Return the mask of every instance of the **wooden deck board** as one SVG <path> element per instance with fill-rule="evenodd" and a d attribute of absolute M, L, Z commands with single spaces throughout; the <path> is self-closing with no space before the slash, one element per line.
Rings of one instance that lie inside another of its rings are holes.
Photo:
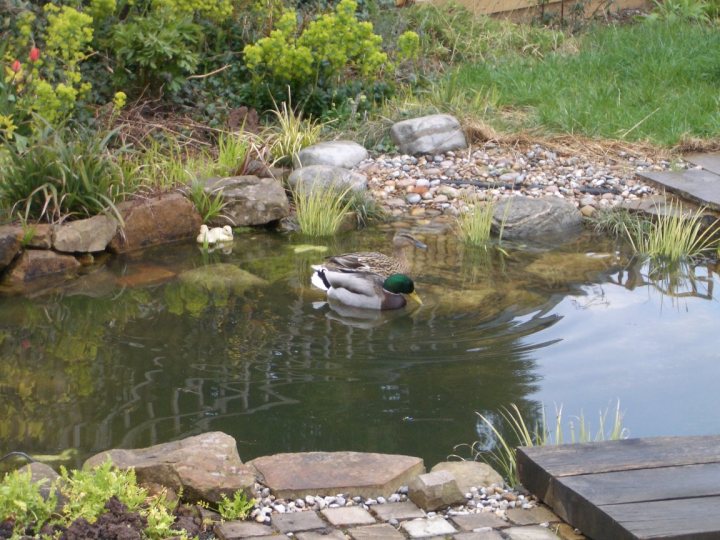
<path fill-rule="evenodd" d="M 518 467 L 522 484 L 546 503 L 562 518 L 594 540 L 670 539 L 674 540 L 720 538 L 720 436 L 699 437 L 666 437 L 518 449 Z"/>

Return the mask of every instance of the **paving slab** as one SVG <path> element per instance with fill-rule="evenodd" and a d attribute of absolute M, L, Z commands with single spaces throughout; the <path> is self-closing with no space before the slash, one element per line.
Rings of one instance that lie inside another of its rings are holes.
<path fill-rule="evenodd" d="M 463 493 L 469 492 L 472 487 L 488 487 L 494 484 L 502 486 L 504 483 L 502 476 L 487 464 L 474 461 L 448 461 L 436 464 L 431 470 L 431 472 L 444 471 L 451 473 L 456 480 L 458 486 Z"/>
<path fill-rule="evenodd" d="M 372 512 L 379 518 L 384 521 L 388 521 L 394 519 L 401 521 L 410 519 L 421 518 L 426 516 L 425 512 L 413 503 L 408 501 L 407 502 L 393 503 L 378 505 L 373 505 L 371 508 Z"/>
<path fill-rule="evenodd" d="M 275 527 L 283 533 L 306 531 L 323 528 L 327 526 L 316 513 L 311 511 L 297 512 L 282 514 L 272 514 L 272 522 Z"/>
<path fill-rule="evenodd" d="M 713 152 L 709 153 L 696 153 L 683 156 L 685 160 L 696 165 L 700 165 L 705 169 L 716 174 L 720 174 L 720 152 Z"/>
<path fill-rule="evenodd" d="M 347 531 L 353 540 L 405 540 L 405 536 L 390 525 L 385 523 L 386 524 L 379 524 L 354 528 Z"/>
<path fill-rule="evenodd" d="M 298 498 L 307 495 L 331 496 L 340 493 L 347 495 L 368 497 L 389 496 L 415 476 L 424 472 L 424 466 L 422 458 L 400 455 L 354 452 L 310 452 L 306 453 L 287 453 L 261 457 L 247 463 L 258 472 L 264 485 L 268 486 L 278 498 Z"/>
<path fill-rule="evenodd" d="M 301 532 L 294 536 L 299 540 L 346 540 L 345 535 L 341 531 L 337 530 L 329 530 L 326 535 L 324 532 Z"/>
<path fill-rule="evenodd" d="M 665 172 L 645 171 L 636 173 L 640 178 L 649 181 L 685 198 L 716 210 L 720 210 L 720 175 L 704 170 L 691 169 L 689 170 Z"/>
<path fill-rule="evenodd" d="M 558 540 L 559 537 L 547 528 L 538 526 L 530 526 L 528 527 L 514 527 L 504 530 L 503 532 L 509 540 Z"/>
<path fill-rule="evenodd" d="M 401 528 L 407 532 L 411 538 L 425 538 L 435 536 L 452 534 L 458 531 L 445 519 L 441 516 L 437 516 L 430 518 L 421 518 L 401 523 Z"/>
<path fill-rule="evenodd" d="M 465 531 L 471 531 L 480 528 L 488 527 L 493 528 L 502 528 L 509 527 L 511 524 L 491 512 L 485 512 L 483 513 L 451 516 L 451 519 L 459 528 Z"/>
<path fill-rule="evenodd" d="M 377 523 L 375 519 L 368 511 L 360 507 L 355 506 L 351 507 L 327 508 L 321 511 L 322 515 L 334 526 L 366 525 Z"/>
<path fill-rule="evenodd" d="M 460 533 L 453 536 L 453 540 L 504 540 L 500 533 L 492 530 L 487 531 L 469 532 Z"/>
<path fill-rule="evenodd" d="M 507 510 L 507 517 L 513 524 L 520 525 L 534 525 L 542 523 L 559 522 L 562 520 L 548 508 L 544 506 L 538 506 L 530 509 L 512 508 Z"/>
<path fill-rule="evenodd" d="M 276 532 L 271 527 L 254 522 L 242 521 L 229 521 L 224 523 L 215 525 L 214 532 L 220 540 L 236 540 L 248 538 L 268 536 Z"/>

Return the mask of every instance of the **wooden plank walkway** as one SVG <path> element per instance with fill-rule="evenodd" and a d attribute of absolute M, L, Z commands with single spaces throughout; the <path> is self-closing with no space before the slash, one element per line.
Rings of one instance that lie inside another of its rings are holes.
<path fill-rule="evenodd" d="M 695 437 L 665 437 L 526 448 L 518 448 L 518 466 L 521 483 L 554 510 L 557 515 L 593 540 L 628 540 L 632 539 L 697 540 L 720 539 L 720 436 L 699 436 Z"/>

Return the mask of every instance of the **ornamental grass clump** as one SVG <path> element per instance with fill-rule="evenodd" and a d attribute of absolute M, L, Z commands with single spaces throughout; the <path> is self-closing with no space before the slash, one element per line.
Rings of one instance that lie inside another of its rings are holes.
<path fill-rule="evenodd" d="M 474 203 L 466 200 L 467 205 L 459 214 L 456 218 L 456 228 L 459 239 L 464 243 L 475 246 L 487 246 L 490 237 L 493 218 L 494 206 L 491 202 L 483 203 L 478 202 Z"/>
<path fill-rule="evenodd" d="M 639 218 L 623 223 L 622 227 L 626 237 L 635 252 L 657 259 L 662 259 L 673 262 L 709 254 L 720 246 L 718 235 L 720 228 L 716 220 L 709 227 L 704 224 L 705 206 L 693 211 L 687 211 L 682 204 L 671 201 L 665 203 L 659 210 L 657 217 L 650 221 Z"/>
<path fill-rule="evenodd" d="M 317 142 L 324 125 L 314 119 L 304 119 L 302 113 L 293 111 L 289 98 L 288 102 L 284 101 L 272 111 L 277 120 L 277 124 L 267 129 L 264 136 L 268 142 L 272 158 L 279 164 L 290 166 L 300 150 Z"/>
<path fill-rule="evenodd" d="M 516 446 L 539 446 L 564 444 L 563 429 L 563 413 L 562 406 L 556 409 L 555 425 L 549 425 L 544 408 L 542 406 L 540 418 L 531 424 L 527 421 L 517 404 L 511 404 L 509 408 L 501 408 L 499 421 L 491 416 L 477 413 L 482 423 L 488 430 L 490 441 L 477 441 L 470 446 L 472 458 L 482 460 L 497 468 L 509 485 L 516 486 L 520 484 L 517 467 L 516 454 Z M 623 414 L 618 400 L 611 419 L 612 424 L 608 424 L 608 410 L 599 412 L 599 428 L 594 434 L 583 413 L 568 422 L 571 443 L 625 439 L 629 433 L 623 426 Z M 507 436 L 501 432 L 501 423 L 507 427 Z"/>
<path fill-rule="evenodd" d="M 335 184 L 325 185 L 316 182 L 309 185 L 299 181 L 292 192 L 295 208 L 297 223 L 301 232 L 306 235 L 314 237 L 331 236 L 337 233 L 351 211 L 352 200 L 348 196 L 352 188 L 339 186 Z"/>

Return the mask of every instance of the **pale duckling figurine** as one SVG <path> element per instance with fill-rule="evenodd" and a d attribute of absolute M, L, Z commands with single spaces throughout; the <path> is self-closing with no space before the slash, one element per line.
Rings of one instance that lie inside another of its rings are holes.
<path fill-rule="evenodd" d="M 233 233 L 232 228 L 228 225 L 221 227 L 215 227 L 211 229 L 206 225 L 202 224 L 200 229 L 200 233 L 196 239 L 198 243 L 211 245 L 213 244 L 233 241 Z"/>
<path fill-rule="evenodd" d="M 377 274 L 353 271 L 335 271 L 322 266 L 313 266 L 314 272 L 311 281 L 314 286 L 326 291 L 328 299 L 345 305 L 363 309 L 384 310 L 400 309 L 407 304 L 406 295 L 414 300 L 419 304 L 423 303 L 415 290 L 414 283 L 411 278 L 403 274 L 393 274 L 385 278 Z"/>
<path fill-rule="evenodd" d="M 378 252 L 360 252 L 350 253 L 328 257 L 323 265 L 330 270 L 373 273 L 385 278 L 393 274 L 409 274 L 411 269 L 405 253 L 406 248 L 411 247 L 422 249 L 427 249 L 427 245 L 413 237 L 411 234 L 402 232 L 395 235 L 393 239 L 394 253 L 392 257 Z"/>

